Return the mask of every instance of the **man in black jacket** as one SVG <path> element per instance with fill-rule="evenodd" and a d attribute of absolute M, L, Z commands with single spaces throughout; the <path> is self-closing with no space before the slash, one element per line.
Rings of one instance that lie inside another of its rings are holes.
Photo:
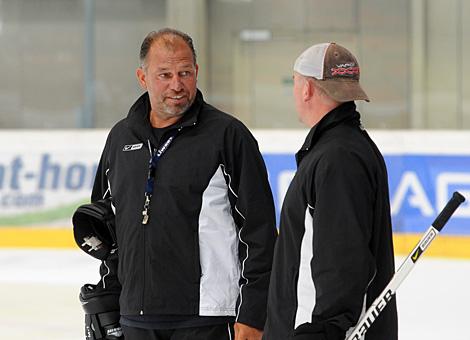
<path fill-rule="evenodd" d="M 142 44 L 140 53 L 141 65 L 136 72 L 139 83 L 146 92 L 132 106 L 127 117 L 116 124 L 109 134 L 99 165 L 92 194 L 92 202 L 110 197 L 115 215 L 117 251 L 101 265 L 102 282 L 100 288 L 121 286 L 119 302 L 122 328 L 126 340 L 160 339 L 165 340 L 184 340 L 261 339 L 266 316 L 267 293 L 276 233 L 273 202 L 265 167 L 255 139 L 241 122 L 206 103 L 196 85 L 198 69 L 192 39 L 184 33 L 171 28 L 149 33 Z"/>
<path fill-rule="evenodd" d="M 359 66 L 356 59 L 348 50 L 335 43 L 325 43 L 312 46 L 300 55 L 294 65 L 294 94 L 296 109 L 302 122 L 311 128 L 302 147 L 296 155 L 298 169 L 289 187 L 282 207 L 279 238 L 276 246 L 268 300 L 268 315 L 264 336 L 265 340 L 344 340 L 355 325 L 363 312 L 367 309 L 384 288 L 394 274 L 394 260 L 386 167 L 382 156 L 361 125 L 360 118 L 353 100 L 369 100 L 359 84 Z M 397 322 L 396 303 L 392 300 L 365 335 L 365 340 L 397 340 Z"/>

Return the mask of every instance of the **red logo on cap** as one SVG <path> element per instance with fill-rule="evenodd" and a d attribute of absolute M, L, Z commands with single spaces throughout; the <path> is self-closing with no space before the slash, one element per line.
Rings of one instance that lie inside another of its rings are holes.
<path fill-rule="evenodd" d="M 332 76 L 339 75 L 359 75 L 359 67 L 346 67 L 348 68 L 343 67 L 340 67 L 336 68 L 331 68 L 331 70 Z"/>

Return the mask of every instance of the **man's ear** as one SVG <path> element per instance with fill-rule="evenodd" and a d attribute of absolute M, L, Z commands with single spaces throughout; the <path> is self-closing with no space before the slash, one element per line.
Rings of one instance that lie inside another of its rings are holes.
<path fill-rule="evenodd" d="M 315 88 L 312 80 L 308 79 L 306 79 L 303 89 L 302 94 L 303 94 L 303 98 L 305 102 L 310 100 L 313 96 L 316 89 Z"/>
<path fill-rule="evenodd" d="M 142 67 L 138 67 L 136 70 L 136 76 L 140 85 L 143 88 L 141 89 L 147 90 L 146 79 L 146 74 Z"/>

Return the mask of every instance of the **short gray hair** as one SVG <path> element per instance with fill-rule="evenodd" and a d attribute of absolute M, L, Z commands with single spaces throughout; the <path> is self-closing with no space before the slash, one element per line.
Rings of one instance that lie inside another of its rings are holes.
<path fill-rule="evenodd" d="M 187 34 L 181 31 L 175 29 L 169 28 L 164 28 L 157 31 L 153 31 L 147 34 L 145 38 L 142 43 L 140 51 L 140 65 L 144 69 L 147 56 L 150 49 L 153 43 L 158 40 L 167 36 L 176 37 L 180 37 L 185 42 L 192 52 L 194 65 L 196 65 L 196 54 L 192 38 Z M 166 39 L 165 43 L 168 47 L 172 45 L 172 41 Z"/>

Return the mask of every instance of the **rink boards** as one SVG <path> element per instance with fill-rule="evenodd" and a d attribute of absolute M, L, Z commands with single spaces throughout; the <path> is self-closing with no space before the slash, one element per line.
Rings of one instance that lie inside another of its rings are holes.
<path fill-rule="evenodd" d="M 70 226 L 70 216 L 74 209 L 88 198 L 100 153 L 106 138 L 106 130 L 71 130 L 67 131 L 9 131 L 0 133 L 0 247 L 51 247 L 66 248 L 74 246 Z M 388 169 L 393 228 L 397 253 L 406 254 L 427 228 L 455 190 L 459 191 L 470 200 L 470 134 L 458 131 L 370 131 L 371 135 L 383 153 Z M 254 130 L 254 134 L 257 139 L 267 167 L 278 219 L 284 195 L 296 169 L 294 154 L 302 144 L 307 130 Z M 467 202 L 459 208 L 442 233 L 429 250 L 429 255 L 470 258 L 470 204 Z"/>

